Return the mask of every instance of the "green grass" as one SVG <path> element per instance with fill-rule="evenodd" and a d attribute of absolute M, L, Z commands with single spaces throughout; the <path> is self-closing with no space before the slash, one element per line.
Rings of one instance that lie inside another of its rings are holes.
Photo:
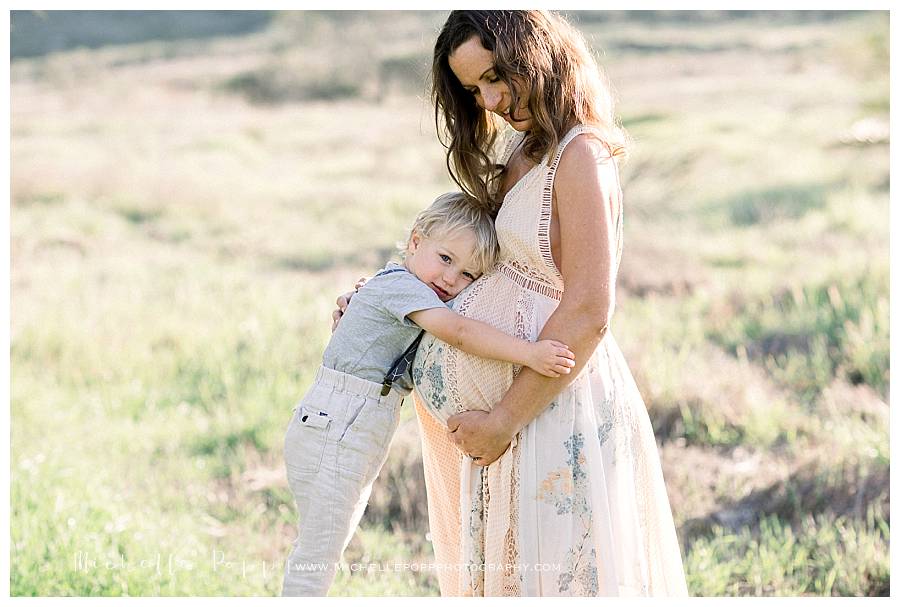
<path fill-rule="evenodd" d="M 429 550 L 424 553 L 416 553 L 413 546 L 402 536 L 373 525 L 360 533 L 355 544 L 348 547 L 342 562 L 344 566 L 337 575 L 329 596 L 439 596 L 436 577 L 429 566 L 433 564 L 433 553 Z"/>
<path fill-rule="evenodd" d="M 826 186 L 818 184 L 808 185 L 804 184 L 799 186 L 787 185 L 772 187 L 759 191 L 743 192 L 733 200 L 726 202 L 729 218 L 734 225 L 741 226 L 763 223 L 770 223 L 775 221 L 801 217 L 809 210 L 823 207 L 825 203 L 823 195 Z"/>
<path fill-rule="evenodd" d="M 870 510 L 864 520 L 827 516 L 809 516 L 796 532 L 774 516 L 761 518 L 756 533 L 746 528 L 736 533 L 720 526 L 715 527 L 710 535 L 693 543 L 685 564 L 691 596 L 804 596 L 888 596 L 890 569 L 888 548 L 889 530 L 887 522 Z"/>
<path fill-rule="evenodd" d="M 867 269 L 858 277 L 836 277 L 822 284 L 796 287 L 750 303 L 732 317 L 715 318 L 718 329 L 710 335 L 732 351 L 742 348 L 748 357 L 761 361 L 778 381 L 805 399 L 813 400 L 836 376 L 851 383 L 870 385 L 886 397 L 888 385 L 889 342 L 888 335 L 888 267 L 880 263 Z"/>

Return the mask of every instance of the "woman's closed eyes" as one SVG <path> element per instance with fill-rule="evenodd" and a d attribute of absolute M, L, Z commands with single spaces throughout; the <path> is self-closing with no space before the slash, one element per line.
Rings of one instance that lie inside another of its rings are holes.
<path fill-rule="evenodd" d="M 486 81 L 490 84 L 495 84 L 501 81 L 500 77 L 495 73 L 484 77 Z M 477 87 L 465 87 L 465 90 L 471 94 L 471 95 L 476 96 L 481 92 Z"/>

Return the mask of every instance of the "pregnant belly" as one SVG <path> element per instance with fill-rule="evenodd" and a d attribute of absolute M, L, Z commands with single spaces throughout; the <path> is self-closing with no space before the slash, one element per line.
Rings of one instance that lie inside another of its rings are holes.
<path fill-rule="evenodd" d="M 462 351 L 426 333 L 417 351 L 412 370 L 412 375 L 416 390 L 425 406 L 436 419 L 443 423 L 451 416 L 462 411 L 473 410 L 489 411 L 508 389 L 519 367 L 508 362 L 486 359 Z M 483 277 L 459 296 L 453 310 L 464 316 L 484 322 L 510 335 L 529 338 L 531 330 L 523 313 L 523 292 L 517 285 L 497 272 Z"/>

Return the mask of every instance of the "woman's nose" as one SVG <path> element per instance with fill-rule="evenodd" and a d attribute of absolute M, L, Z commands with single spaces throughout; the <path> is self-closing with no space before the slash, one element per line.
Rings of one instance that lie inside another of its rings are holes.
<path fill-rule="evenodd" d="M 482 91 L 482 96 L 485 110 L 494 111 L 497 109 L 503 95 L 496 88 L 489 88 Z"/>

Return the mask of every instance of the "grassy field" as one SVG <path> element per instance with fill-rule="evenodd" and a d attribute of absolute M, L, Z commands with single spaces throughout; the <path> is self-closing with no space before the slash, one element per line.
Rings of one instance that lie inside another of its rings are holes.
<path fill-rule="evenodd" d="M 449 187 L 423 81 L 429 50 L 444 13 L 278 14 L 265 30 L 250 35 L 123 45 L 13 60 L 11 67 L 11 594 L 16 595 L 275 595 L 281 590 L 280 566 L 293 539 L 294 507 L 282 469 L 282 438 L 294 403 L 308 385 L 327 339 L 334 297 L 389 258 L 416 212 Z M 886 595 L 889 590 L 889 279 L 888 14 L 883 12 L 815 17 L 642 15 L 576 16 L 617 88 L 621 118 L 636 142 L 623 174 L 626 197 L 626 239 L 614 330 L 645 398 L 655 427 L 692 595 Z M 409 406 L 361 526 L 347 552 L 332 595 L 437 595 L 436 577 L 427 571 L 392 571 L 392 564 L 428 564 L 431 556 L 417 426 Z"/>

